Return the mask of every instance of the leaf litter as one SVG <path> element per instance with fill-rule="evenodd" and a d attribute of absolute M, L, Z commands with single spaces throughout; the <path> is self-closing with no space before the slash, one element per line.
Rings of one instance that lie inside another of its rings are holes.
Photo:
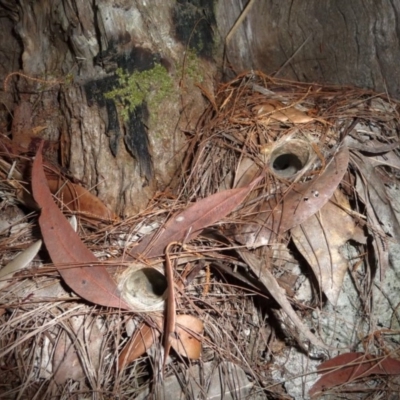
<path fill-rule="evenodd" d="M 392 336 L 397 333 L 390 325 L 378 335 L 374 323 L 365 329 L 362 322 L 353 321 L 353 340 L 346 346 L 339 346 L 333 340 L 340 327 L 322 335 L 314 315 L 326 313 L 332 321 L 350 275 L 360 299 L 359 311 L 371 316 L 372 286 L 381 285 L 390 267 L 390 243 L 399 242 L 400 226 L 391 190 L 398 184 L 399 170 L 397 102 L 383 95 L 352 88 L 340 88 L 278 80 L 259 73 L 241 75 L 219 87 L 212 104 L 204 113 L 190 141 L 175 199 L 158 199 L 139 215 L 127 221 L 119 221 L 100 204 L 93 213 L 73 198 L 83 199 L 80 186 L 75 184 L 72 197 L 60 196 L 57 204 L 70 203 L 86 233 L 79 238 L 53 202 L 47 184 L 55 195 L 61 187 L 43 175 L 39 151 L 34 160 L 32 174 L 33 196 L 41 209 L 39 221 L 42 236 L 53 265 L 34 264 L 27 270 L 15 269 L 13 279 L 0 291 L 2 327 L 0 356 L 13 358 L 12 365 L 19 369 L 19 354 L 27 354 L 24 363 L 34 370 L 30 385 L 18 385 L 19 394 L 41 393 L 41 398 L 60 396 L 61 389 L 91 393 L 100 386 L 110 393 L 131 393 L 139 396 L 154 387 L 155 393 L 162 391 L 161 366 L 173 394 L 180 397 L 185 391 L 180 370 L 201 372 L 201 365 L 238 369 L 236 382 L 229 374 L 216 385 L 228 384 L 230 392 L 250 398 L 289 398 L 288 383 L 276 381 L 277 360 L 288 350 L 296 348 L 314 358 L 324 357 L 341 373 L 340 377 L 326 378 L 311 389 L 312 378 L 303 388 L 303 397 L 319 395 L 340 383 L 342 394 L 348 388 L 354 395 L 354 380 L 390 393 L 397 383 L 384 379 L 393 374 L 384 364 L 398 359 Z M 166 274 L 173 313 L 133 312 L 116 285 L 122 272 L 128 271 L 134 260 L 150 268 L 159 262 L 173 266 L 173 274 Z M 15 149 L 11 156 L 8 143 L 3 149 L 0 167 L 2 196 L 33 207 L 29 187 L 24 184 L 22 175 L 12 171 L 12 161 L 23 157 Z M 11 241 L 6 234 L 0 237 L 6 255 L 18 251 L 14 243 L 34 241 L 28 229 Z M 344 372 L 348 363 L 369 366 L 362 374 Z M 388 352 L 392 355 L 379 368 L 362 360 L 378 360 Z M 77 368 L 72 376 L 61 360 L 70 360 Z M 207 386 L 193 377 L 203 397 L 207 398 Z M 310 292 L 309 298 L 301 298 L 300 288 L 306 284 Z M 83 217 L 94 214 L 99 222 L 91 226 Z M 171 254 L 169 245 L 178 241 L 181 252 Z M 16 327 L 23 327 L 30 334 L 15 333 Z M 58 272 L 67 286 L 59 285 Z M 170 344 L 174 350 L 163 353 Z M 37 386 L 41 378 L 47 383 Z M 11 390 L 12 379 L 5 390 Z"/>

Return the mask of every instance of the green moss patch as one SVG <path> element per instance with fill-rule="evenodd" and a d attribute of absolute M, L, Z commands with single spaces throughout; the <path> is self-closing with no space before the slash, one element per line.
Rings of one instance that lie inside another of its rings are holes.
<path fill-rule="evenodd" d="M 150 109 L 154 106 L 158 105 L 162 100 L 174 92 L 173 82 L 166 69 L 161 64 L 156 64 L 153 68 L 140 72 L 136 71 L 129 75 L 120 68 L 116 71 L 118 78 L 119 87 L 114 89 L 109 92 L 105 93 L 105 97 L 113 100 L 117 103 L 121 117 L 125 120 L 128 120 L 129 113 L 144 102 L 147 102 Z"/>

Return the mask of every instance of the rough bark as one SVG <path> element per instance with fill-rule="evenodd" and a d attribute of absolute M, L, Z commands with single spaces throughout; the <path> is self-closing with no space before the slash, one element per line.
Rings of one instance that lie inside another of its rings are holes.
<path fill-rule="evenodd" d="M 387 91 L 394 97 L 400 97 L 400 82 L 398 77 L 400 72 L 399 20 L 400 12 L 400 2 L 385 0 L 322 1 L 318 0 L 298 1 L 264 0 L 254 2 L 248 16 L 233 36 L 227 51 L 229 60 L 238 72 L 243 70 L 258 69 L 269 74 L 278 72 L 279 77 L 303 81 L 351 85 L 382 91 Z M 225 37 L 247 2 L 240 0 L 220 0 L 218 4 L 217 23 L 222 37 Z"/>
<path fill-rule="evenodd" d="M 70 171 L 118 214 L 131 215 L 144 207 L 157 190 L 166 190 L 172 177 L 177 175 L 185 141 L 183 131 L 192 129 L 206 103 L 194 83 L 201 83 L 211 94 L 217 67 L 222 66 L 222 43 L 247 3 L 242 0 L 143 1 L 123 0 L 96 0 L 92 1 L 64 0 L 0 0 L 0 78 L 4 79 L 11 72 L 20 71 L 32 77 L 58 81 L 64 84 L 45 84 L 14 76 L 8 80 L 8 92 L 0 92 L 0 129 L 29 148 L 29 132 L 34 131 L 49 142 L 48 157 Z M 266 0 L 254 1 L 247 17 L 234 33 L 227 47 L 228 65 L 238 72 L 249 69 L 257 69 L 291 79 L 356 85 L 381 91 L 387 89 L 391 95 L 399 97 L 399 14 L 400 4 L 386 0 L 355 0 L 351 2 L 332 0 L 289 1 Z M 157 64 L 163 65 L 173 82 L 173 89 L 168 97 L 150 105 L 158 89 L 150 89 L 146 102 L 132 112 L 126 121 L 122 121 L 120 112 L 113 101 L 103 95 L 119 84 L 115 72 L 118 66 L 130 75 L 136 71 L 150 70 Z"/>
<path fill-rule="evenodd" d="M 27 132 L 39 127 L 43 128 L 39 135 L 53 145 L 52 157 L 95 192 L 108 206 L 121 215 L 131 215 L 146 206 L 156 190 L 165 190 L 179 169 L 181 156 L 184 150 L 184 130 L 192 129 L 205 105 L 204 98 L 195 84 L 199 83 L 213 92 L 214 67 L 204 52 L 212 49 L 189 46 L 185 43 L 194 27 L 192 19 L 203 13 L 201 4 L 182 7 L 179 3 L 156 0 L 150 2 L 114 1 L 39 0 L 34 2 L 23 0 L 13 2 L 2 0 L 0 4 L 8 26 L 3 25 L 4 36 L 15 36 L 21 45 L 20 64 L 7 65 L 2 72 L 3 79 L 11 72 L 19 70 L 31 77 L 60 82 L 45 84 L 16 76 L 8 80 L 8 90 L 15 90 L 14 104 L 7 107 L 13 111 L 12 137 L 27 137 Z M 115 70 L 120 67 L 127 75 L 152 69 L 161 64 L 172 86 L 166 96 L 155 101 L 159 88 L 156 82 L 149 88 L 143 101 L 130 111 L 127 118 L 122 118 L 120 107 L 112 100 L 103 95 L 120 85 Z M 205 38 L 198 36 L 197 44 Z M 14 21 L 14 30 L 9 22 Z"/>

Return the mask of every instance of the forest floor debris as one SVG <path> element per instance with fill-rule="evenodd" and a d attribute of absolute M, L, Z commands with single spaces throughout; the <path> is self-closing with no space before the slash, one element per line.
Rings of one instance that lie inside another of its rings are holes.
<path fill-rule="evenodd" d="M 107 399 L 121 393 L 128 398 L 146 392 L 162 396 L 162 380 L 173 386 L 177 396 L 189 398 L 214 398 L 229 388 L 232 397 L 263 398 L 333 398 L 340 393 L 350 399 L 362 399 L 376 391 L 388 397 L 399 390 L 398 373 L 400 318 L 398 310 L 400 290 L 399 237 L 399 102 L 382 95 L 364 90 L 285 81 L 252 72 L 220 86 L 210 104 L 190 138 L 179 185 L 175 190 L 175 198 L 158 198 L 134 218 L 122 222 L 86 190 L 41 161 L 37 152 L 31 176 L 24 176 L 25 167 L 31 163 L 32 155 L 21 153 L 5 132 L 1 138 L 0 176 L 2 270 L 41 237 L 46 244 L 27 269 L 20 262 L 13 273 L 3 277 L 0 295 L 0 366 L 3 379 L 0 394 L 6 398 L 64 398 L 66 392 Z M 171 311 L 164 315 L 158 311 L 135 311 L 116 283 L 134 262 L 143 264 L 144 286 Z M 76 233 L 52 200 L 49 188 L 66 214 L 77 215 L 79 223 Z M 147 270 L 159 264 L 171 264 L 173 274 L 149 274 Z M 336 371 L 322 376 L 316 385 L 318 365 L 336 367 Z M 21 216 L 21 207 L 32 207 L 34 199 L 43 211 Z M 211 370 L 218 371 L 220 391 L 216 390 Z M 159 294 L 153 282 L 164 280 Z M 173 280 L 175 291 L 163 296 Z M 164 355 L 163 342 L 174 349 Z"/>

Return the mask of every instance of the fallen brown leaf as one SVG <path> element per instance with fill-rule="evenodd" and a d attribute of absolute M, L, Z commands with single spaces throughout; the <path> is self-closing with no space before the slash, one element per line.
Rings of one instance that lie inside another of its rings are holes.
<path fill-rule="evenodd" d="M 175 332 L 169 335 L 170 344 L 177 353 L 185 357 L 192 359 L 199 359 L 201 352 L 201 342 L 198 337 L 203 334 L 203 325 L 202 321 L 195 317 L 190 315 L 179 315 L 175 318 L 177 323 Z M 159 336 L 163 328 L 164 322 L 163 318 L 158 316 L 152 316 L 153 321 L 158 328 L 152 327 L 145 322 L 143 322 L 126 345 L 119 356 L 118 361 L 118 366 L 120 371 L 132 362 L 144 354 L 154 343 Z"/>
<path fill-rule="evenodd" d="M 398 218 L 398 212 L 394 209 L 394 204 L 387 192 L 384 182 L 380 179 L 372 162 L 360 153 L 354 151 L 351 157 L 351 161 L 355 168 L 356 182 L 355 188 L 358 196 L 365 205 L 368 225 L 373 228 L 368 231 L 373 238 L 372 244 L 379 267 L 380 278 L 383 279 L 386 271 L 389 267 L 389 249 L 385 241 L 388 233 L 394 241 L 400 241 L 400 222 Z"/>
<path fill-rule="evenodd" d="M 344 147 L 339 151 L 326 168 L 322 174 L 311 181 L 305 183 L 295 184 L 282 200 L 279 199 L 271 200 L 260 206 L 259 212 L 257 218 L 251 217 L 250 222 L 239 225 L 235 231 L 235 240 L 249 247 L 257 247 L 269 244 L 272 239 L 305 221 L 323 207 L 329 200 L 340 183 L 348 167 L 349 155 L 348 149 Z"/>
<path fill-rule="evenodd" d="M 169 243 L 182 241 L 187 238 L 189 240 L 195 238 L 205 228 L 222 219 L 235 209 L 246 197 L 250 192 L 260 181 L 263 178 L 260 176 L 248 185 L 244 187 L 222 191 L 200 200 L 183 211 L 171 217 L 163 227 L 154 234 L 145 238 L 134 248 L 132 253 L 148 257 L 160 256 L 164 254 L 165 249 Z"/>
<path fill-rule="evenodd" d="M 343 280 L 348 267 L 348 261 L 341 253 L 340 249 L 348 240 L 352 239 L 362 243 L 366 242 L 362 229 L 356 224 L 352 216 L 347 213 L 344 209 L 350 209 L 350 205 L 348 200 L 339 189 L 335 191 L 334 202 L 330 201 L 321 208 L 319 212 L 309 218 L 301 224 L 291 229 L 291 236 L 297 248 L 305 258 L 313 270 L 323 292 L 324 292 L 331 304 L 335 305 L 342 287 Z"/>
<path fill-rule="evenodd" d="M 400 361 L 389 357 L 376 357 L 362 353 L 353 352 L 340 355 L 320 364 L 317 369 L 319 373 L 325 373 L 313 386 L 309 392 L 310 396 L 320 395 L 323 390 L 350 383 L 360 378 L 375 375 L 396 375 L 400 374 Z"/>
<path fill-rule="evenodd" d="M 85 369 L 89 366 L 94 370 L 98 369 L 101 362 L 101 356 L 106 336 L 106 329 L 102 321 L 91 316 L 77 315 L 69 319 L 68 324 L 65 324 L 57 339 L 53 352 L 52 365 L 54 375 L 52 377 L 56 383 L 61 385 L 65 384 L 68 379 L 72 379 L 76 381 L 83 381 L 86 377 Z M 86 353 L 88 359 L 82 358 L 82 353 Z"/>
<path fill-rule="evenodd" d="M 287 106 L 281 102 L 277 100 L 272 99 L 265 102 L 254 107 L 252 110 L 261 121 L 262 122 L 268 124 L 270 119 L 273 119 L 284 123 L 289 122 L 296 124 L 302 124 L 310 122 L 314 120 L 314 118 L 310 117 L 305 113 L 292 106 Z"/>
<path fill-rule="evenodd" d="M 116 220 L 117 216 L 112 211 L 108 209 L 100 199 L 81 186 L 71 182 L 67 179 L 63 177 L 52 167 L 45 165 L 45 173 L 51 194 L 57 194 L 57 197 L 65 208 L 70 211 L 74 212 L 91 221 L 101 220 L 112 221 Z"/>
<path fill-rule="evenodd" d="M 160 336 L 160 332 L 158 329 L 154 328 L 143 322 L 133 335 L 124 348 L 119 356 L 118 361 L 118 366 L 120 371 L 124 369 L 128 365 L 135 360 L 141 356 L 152 346 L 156 339 Z M 162 317 L 153 317 L 156 324 L 161 328 L 162 326 Z"/>
<path fill-rule="evenodd" d="M 80 185 L 72 182 L 62 173 L 58 167 L 43 161 L 44 171 L 51 193 L 56 195 L 63 207 L 74 213 L 78 214 L 87 220 L 96 224 L 99 220 L 114 221 L 118 219 L 117 215 L 107 208 L 101 200 Z M 9 184 L 15 187 L 18 200 L 27 207 L 35 210 L 37 207 L 24 181 L 30 180 L 27 176 L 30 171 L 29 159 L 20 155 L 26 153 L 26 149 L 4 137 L 0 137 L 0 148 L 6 155 L 0 162 L 0 177 L 7 178 Z M 16 162 L 16 168 L 13 168 L 13 162 Z"/>
<path fill-rule="evenodd" d="M 81 297 L 95 304 L 129 310 L 131 309 L 120 296 L 119 290 L 104 266 L 98 265 L 98 260 L 85 246 L 56 205 L 49 190 L 42 163 L 42 152 L 43 143 L 41 143 L 32 166 L 32 189 L 34 198 L 41 209 L 39 223 L 44 241 L 53 263 L 68 286 Z M 88 266 L 80 266 L 84 264 Z"/>
<path fill-rule="evenodd" d="M 176 338 L 171 336 L 170 337 L 171 345 L 176 352 L 181 355 L 188 358 L 193 359 L 199 359 L 200 357 L 202 345 L 200 340 L 196 336 L 202 335 L 204 328 L 203 322 L 199 319 L 191 315 L 178 315 L 176 318 Z"/>

